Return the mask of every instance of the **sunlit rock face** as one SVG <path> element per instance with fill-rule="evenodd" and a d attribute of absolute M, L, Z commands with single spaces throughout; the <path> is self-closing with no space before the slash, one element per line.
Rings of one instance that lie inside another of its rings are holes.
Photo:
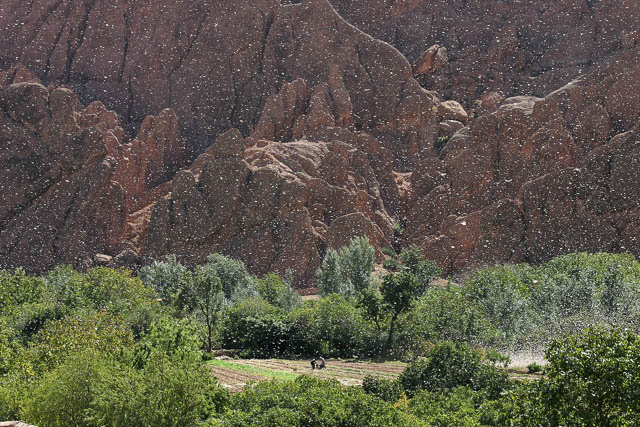
<path fill-rule="evenodd" d="M 407 239 L 431 250 L 437 260 L 453 272 L 497 261 L 521 262 L 541 262 L 559 254 L 575 251 L 631 251 L 638 254 L 637 227 L 639 214 L 637 193 L 640 183 L 639 155 L 640 97 L 640 67 L 637 49 L 619 53 L 612 63 L 566 85 L 543 98 L 515 97 L 504 100 L 496 111 L 476 119 L 455 134 L 441 151 L 438 158 L 425 160 L 417 165 L 412 174 L 413 198 L 408 213 Z"/>
<path fill-rule="evenodd" d="M 188 263 L 202 262 L 214 250 L 243 259 L 255 273 L 292 271 L 298 287 L 312 285 L 314 272 L 328 247 L 339 247 L 357 235 L 367 235 L 377 248 L 417 243 L 450 274 L 490 263 L 544 260 L 573 250 L 639 251 L 640 41 L 634 30 L 639 7 L 637 2 L 492 2 L 407 2 L 307 0 L 301 2 L 259 1 L 58 1 L 29 3 L 0 0 L 0 186 L 0 266 L 42 271 L 62 262 L 82 267 L 105 262 L 135 265 L 172 252 Z"/>
<path fill-rule="evenodd" d="M 392 44 L 403 53 L 414 67 L 418 79 L 427 89 L 436 90 L 448 99 L 455 99 L 471 109 L 479 96 L 493 92 L 501 93 L 506 97 L 521 95 L 542 97 L 595 67 L 610 62 L 616 53 L 639 45 L 640 34 L 637 23 L 640 18 L 640 4 L 634 0 L 529 0 L 525 1 L 443 0 L 329 0 L 346 20 L 374 37 Z"/>
<path fill-rule="evenodd" d="M 170 110 L 163 110 L 157 117 L 147 116 L 137 138 L 131 140 L 125 136 L 117 115 L 98 101 L 83 108 L 72 91 L 64 88 L 48 89 L 36 82 L 22 82 L 0 88 L 0 150 L 2 197 L 0 204 L 0 262 L 7 267 L 25 266 L 33 270 L 44 270 L 60 263 L 88 265 L 95 253 L 117 253 L 130 246 L 124 239 L 128 215 L 153 199 L 153 189 L 171 177 L 184 157 L 184 143 L 178 135 L 175 114 Z"/>

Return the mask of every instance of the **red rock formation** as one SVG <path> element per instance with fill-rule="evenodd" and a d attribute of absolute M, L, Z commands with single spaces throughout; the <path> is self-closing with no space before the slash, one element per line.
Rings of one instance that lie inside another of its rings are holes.
<path fill-rule="evenodd" d="M 292 268 L 295 279 L 309 282 L 327 246 L 340 247 L 354 235 L 367 235 L 380 247 L 391 245 L 392 223 L 381 199 L 378 181 L 366 155 L 354 147 L 341 142 L 312 142 L 304 140 L 296 142 L 282 143 L 249 139 L 238 145 L 251 145 L 244 152 L 231 153 L 224 149 L 233 140 L 240 138 L 238 131 L 231 131 L 218 139 L 226 140 L 215 144 L 199 157 L 192 168 L 179 172 L 173 180 L 170 194 L 155 205 L 151 214 L 145 253 L 150 257 L 171 253 L 186 254 L 191 262 L 201 262 L 213 251 L 225 252 L 245 260 L 253 271 L 274 271 L 283 273 Z"/>
<path fill-rule="evenodd" d="M 306 0 L 296 3 L 268 0 L 94 1 L 70 0 L 27 3 L 7 0 L 0 7 L 0 178 L 4 192 L 0 205 L 0 267 L 24 266 L 41 271 L 59 263 L 129 265 L 173 252 L 194 263 L 216 250 L 243 259 L 255 273 L 293 269 L 298 285 L 308 285 L 327 247 L 340 247 L 355 235 L 366 234 L 378 248 L 394 244 L 393 223 L 403 224 L 402 244 L 417 243 L 452 274 L 485 263 L 539 261 L 572 250 L 629 250 L 640 254 L 637 162 L 640 110 L 640 45 L 635 24 L 640 13 L 637 1 L 501 2 L 414 0 L 393 3 L 378 1 Z M 355 25 L 397 47 L 408 59 L 387 43 L 370 37 L 341 18 L 331 3 Z"/>
<path fill-rule="evenodd" d="M 479 95 L 490 92 L 502 92 L 506 97 L 525 95 L 542 97 L 596 66 L 607 63 L 616 52 L 633 48 L 640 43 L 637 23 L 640 19 L 640 4 L 634 0 L 603 0 L 599 1 L 577 0 L 538 0 L 522 2 L 504 1 L 488 3 L 482 0 L 418 0 L 391 2 L 384 0 L 329 0 L 345 19 L 372 36 L 392 44 L 404 54 L 411 63 L 429 64 L 435 45 L 446 49 L 450 65 L 437 71 L 427 66 L 430 71 L 417 73 L 422 84 L 429 89 L 438 91 L 447 99 L 454 99 L 471 108 Z"/>
<path fill-rule="evenodd" d="M 131 245 L 124 242 L 127 219 L 138 199 L 148 198 L 144 179 L 149 176 L 168 179 L 171 171 L 182 161 L 184 144 L 180 144 L 176 132 L 175 115 L 170 111 L 163 112 L 151 127 L 139 132 L 146 140 L 127 143 L 117 115 L 96 101 L 83 110 L 73 92 L 63 88 L 48 89 L 37 83 L 15 83 L 0 89 L 0 161 L 2 168 L 0 179 L 3 184 L 3 197 L 0 206 L 0 263 L 7 267 L 24 265 L 33 270 L 42 270 L 60 263 L 80 265 L 90 264 L 95 253 L 111 253 L 115 255 Z M 160 171 L 166 175 L 152 175 Z"/>
<path fill-rule="evenodd" d="M 527 261 L 540 262 L 562 253 L 579 250 L 640 251 L 633 233 L 637 230 L 637 191 L 640 181 L 636 163 L 640 155 L 637 151 L 640 115 L 637 97 L 639 92 L 638 51 L 620 54 L 610 66 L 602 67 L 543 98 L 519 97 L 506 99 L 496 112 L 480 117 L 471 123 L 470 132 L 461 129 L 441 152 L 440 159 L 428 159 L 418 164 L 413 173 L 413 201 L 407 217 L 407 240 L 420 244 L 451 272 L 486 263 Z"/>

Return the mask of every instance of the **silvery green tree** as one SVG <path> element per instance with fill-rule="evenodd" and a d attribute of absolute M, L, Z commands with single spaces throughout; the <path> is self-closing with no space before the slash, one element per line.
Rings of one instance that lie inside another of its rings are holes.
<path fill-rule="evenodd" d="M 370 287 L 371 276 L 375 263 L 375 250 L 371 245 L 367 237 L 354 237 L 348 245 L 341 248 L 337 251 L 333 249 L 329 249 L 326 254 L 320 267 L 316 273 L 317 282 L 321 293 L 324 295 L 335 293 L 348 297 L 358 295 Z"/>
<path fill-rule="evenodd" d="M 231 258 L 218 253 L 213 253 L 207 257 L 206 265 L 220 280 L 224 297 L 231 304 L 250 297 L 258 296 L 258 282 L 255 276 L 249 273 L 246 266 L 242 261 Z"/>
<path fill-rule="evenodd" d="M 150 265 L 140 269 L 139 276 L 144 284 L 154 289 L 158 295 L 165 303 L 170 304 L 176 293 L 180 288 L 186 277 L 188 270 L 185 266 L 178 262 L 176 256 L 172 254 L 161 260 L 156 260 Z"/>

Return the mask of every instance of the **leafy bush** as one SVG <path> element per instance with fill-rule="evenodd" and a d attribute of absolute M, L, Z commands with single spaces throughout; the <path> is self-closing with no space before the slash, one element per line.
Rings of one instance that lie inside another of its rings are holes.
<path fill-rule="evenodd" d="M 543 366 L 539 364 L 534 362 L 535 363 L 528 364 L 527 367 L 527 372 L 530 374 L 535 374 L 540 373 L 544 371 L 544 367 Z"/>
<path fill-rule="evenodd" d="M 233 330 L 240 333 L 237 335 L 231 335 L 226 338 L 227 342 L 231 341 L 235 344 L 233 348 L 243 349 L 244 351 L 242 355 L 246 357 L 278 357 L 290 352 L 291 331 L 292 326 L 282 315 L 272 314 L 268 314 L 257 317 L 243 317 L 236 320 L 233 325 Z M 226 333 L 230 333 L 227 329 Z"/>
<path fill-rule="evenodd" d="M 197 361 L 201 359 L 200 342 L 198 335 L 197 327 L 187 319 L 176 319 L 168 316 L 164 316 L 154 323 L 148 333 L 143 336 L 141 340 L 136 343 L 133 358 L 133 365 L 139 369 L 145 366 L 153 354 L 157 353 L 161 353 L 175 360 L 184 360 Z"/>
<path fill-rule="evenodd" d="M 168 255 L 162 260 L 155 260 L 151 265 L 142 267 L 139 273 L 139 277 L 144 284 L 154 289 L 159 297 L 166 303 L 170 304 L 178 291 L 183 285 L 188 269 L 178 262 L 175 255 Z"/>
<path fill-rule="evenodd" d="M 253 296 L 257 296 L 257 279 L 247 271 L 246 265 L 243 262 L 217 253 L 213 253 L 207 257 L 207 262 L 202 267 L 210 270 L 219 278 L 222 285 L 222 290 L 226 299 L 232 302 L 235 302 Z"/>
<path fill-rule="evenodd" d="M 481 400 L 481 396 L 473 390 L 467 387 L 459 387 L 448 393 L 439 393 L 422 390 L 417 391 L 411 400 L 408 405 L 408 412 L 414 415 L 424 421 L 430 426 L 437 427 L 481 427 L 482 411 L 478 408 L 478 404 L 477 400 Z"/>
<path fill-rule="evenodd" d="M 537 267 L 526 265 L 490 267 L 474 272 L 465 283 L 464 290 L 466 297 L 482 307 L 487 316 L 502 333 L 506 344 L 521 344 L 532 347 L 547 344 L 552 337 L 565 333 L 575 333 L 593 325 L 615 325 L 640 329 L 640 265 L 631 254 L 596 254 L 576 253 L 555 258 L 547 263 Z"/>
<path fill-rule="evenodd" d="M 554 417 L 559 424 L 571 424 L 578 421 L 580 425 L 596 425 L 600 426 L 629 425 L 640 417 L 640 343 L 640 339 L 636 333 L 619 330 L 590 329 L 580 334 L 571 336 L 553 342 L 546 352 L 548 363 L 546 370 L 546 377 L 541 380 L 542 404 L 549 417 Z"/>
<path fill-rule="evenodd" d="M 8 315 L 19 306 L 26 303 L 34 303 L 39 302 L 44 292 L 44 282 L 39 278 L 27 276 L 23 269 L 17 269 L 13 274 L 5 270 L 0 270 L 0 315 Z"/>
<path fill-rule="evenodd" d="M 291 286 L 291 282 L 282 280 L 277 274 L 269 273 L 258 279 L 258 292 L 260 296 L 270 304 L 286 311 L 288 311 L 302 304 L 302 300 L 300 296 Z"/>
<path fill-rule="evenodd" d="M 403 390 L 398 381 L 378 377 L 368 374 L 367 374 L 363 380 L 362 388 L 365 393 L 370 394 L 390 403 L 398 401 L 403 395 Z"/>
<path fill-rule="evenodd" d="M 301 375 L 293 382 L 262 382 L 254 385 L 243 392 L 232 396 L 230 410 L 225 416 L 219 419 L 219 425 L 229 427 L 254 425 L 291 427 L 314 426 L 332 427 L 355 426 L 392 426 L 423 425 L 418 419 L 395 409 L 390 404 L 367 394 L 360 388 L 341 386 L 336 380 L 321 380 Z"/>
<path fill-rule="evenodd" d="M 111 375 L 115 370 L 115 364 L 95 350 L 87 349 L 71 355 L 54 369 L 44 375 L 40 381 L 33 385 L 22 408 L 21 415 L 27 422 L 44 427 L 89 426 L 97 424 L 87 422 L 88 412 L 95 397 L 95 389 L 102 379 Z"/>
<path fill-rule="evenodd" d="M 154 353 L 143 369 L 139 372 L 122 365 L 95 385 L 95 396 L 88 414 L 88 419 L 96 425 L 131 426 L 196 426 L 203 422 L 226 406 L 229 398 L 228 392 L 217 385 L 217 382 L 205 366 L 192 360 L 171 358 L 162 353 Z"/>
<path fill-rule="evenodd" d="M 75 315 L 47 323 L 34 337 L 28 348 L 27 359 L 21 362 L 32 364 L 37 372 L 45 372 L 54 368 L 64 359 L 67 354 L 73 354 L 88 349 L 94 349 L 108 352 L 113 355 L 122 355 L 133 346 L 133 336 L 131 332 L 121 320 L 107 312 L 79 312 Z"/>
<path fill-rule="evenodd" d="M 529 266 L 498 266 L 485 268 L 473 273 L 465 283 L 464 288 L 465 297 L 481 307 L 491 321 L 503 334 L 505 340 L 510 343 L 517 338 L 529 334 L 536 325 L 540 323 L 530 301 L 530 288 L 529 283 L 523 276 L 523 270 Z"/>
<path fill-rule="evenodd" d="M 445 288 L 434 287 L 427 290 L 425 294 L 420 298 L 412 309 L 399 319 L 398 334 L 395 346 L 404 352 L 408 352 L 414 355 L 421 355 L 421 351 L 426 348 L 428 343 L 443 341 L 452 341 L 458 343 L 468 343 L 473 345 L 491 343 L 496 333 L 495 329 L 480 307 L 475 303 L 466 299 L 459 288 L 453 286 Z"/>
<path fill-rule="evenodd" d="M 47 294 L 51 299 L 60 318 L 71 313 L 76 310 L 88 310 L 107 311 L 121 319 L 137 338 L 141 336 L 149 327 L 159 312 L 159 303 L 155 300 L 153 290 L 142 283 L 137 277 L 133 277 L 130 271 L 123 269 L 114 269 L 103 267 L 93 268 L 82 274 L 67 266 L 62 266 L 55 269 L 46 276 L 45 281 Z"/>
<path fill-rule="evenodd" d="M 450 391 L 457 387 L 465 386 L 475 390 L 484 390 L 492 397 L 497 397 L 508 385 L 508 377 L 506 373 L 487 361 L 480 352 L 474 350 L 466 344 L 455 344 L 451 342 L 444 342 L 434 346 L 424 359 L 411 363 L 399 377 L 399 381 L 408 395 L 413 395 L 417 390 L 436 391 Z"/>
<path fill-rule="evenodd" d="M 380 351 L 378 338 L 379 336 L 373 324 L 365 319 L 361 310 L 339 295 L 335 294 L 328 296 L 317 302 L 310 302 L 295 310 L 288 316 L 292 325 L 291 349 L 294 353 L 313 356 L 336 357 L 351 357 Z"/>
<path fill-rule="evenodd" d="M 171 426 L 198 425 L 216 412 L 221 411 L 228 401 L 228 393 L 218 386 L 214 378 L 202 364 L 193 360 L 171 357 L 163 352 L 153 352 L 142 370 L 137 370 L 103 352 L 95 350 L 84 350 L 71 355 L 54 369 L 43 376 L 32 388 L 22 407 L 21 417 L 27 421 L 43 427 L 70 426 L 103 426 L 107 425 L 128 426 Z"/>

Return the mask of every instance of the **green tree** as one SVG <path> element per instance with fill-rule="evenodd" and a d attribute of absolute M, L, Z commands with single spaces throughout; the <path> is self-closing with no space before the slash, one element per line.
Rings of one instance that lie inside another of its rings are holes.
<path fill-rule="evenodd" d="M 382 285 L 380 289 L 383 301 L 390 311 L 391 315 L 385 350 L 390 353 L 394 342 L 394 334 L 397 321 L 401 314 L 410 310 L 419 295 L 421 286 L 416 277 L 408 271 L 404 270 L 397 273 L 389 273 L 384 276 Z"/>
<path fill-rule="evenodd" d="M 547 366 L 546 375 L 539 383 L 540 402 L 552 425 L 586 425 L 609 426 L 632 425 L 640 418 L 640 354 L 640 339 L 637 334 L 619 329 L 609 330 L 595 328 L 554 341 L 546 351 Z"/>
<path fill-rule="evenodd" d="M 108 375 L 103 377 L 94 386 L 94 397 L 85 419 L 93 425 L 104 426 L 162 426 L 173 427 L 202 425 L 208 419 L 224 409 L 229 402 L 229 393 L 220 386 L 207 368 L 200 363 L 189 359 L 170 357 L 162 352 L 152 354 L 149 360 L 142 370 L 136 371 L 125 365 L 116 365 Z"/>
<path fill-rule="evenodd" d="M 115 363 L 96 350 L 87 348 L 71 354 L 54 369 L 47 373 L 35 384 L 31 384 L 32 390 L 23 404 L 21 415 L 25 421 L 44 427 L 61 427 L 65 426 L 82 427 L 98 426 L 99 424 L 88 422 L 87 417 L 95 396 L 95 390 L 101 379 L 118 372 Z"/>
<path fill-rule="evenodd" d="M 426 425 L 418 419 L 394 408 L 391 404 L 366 393 L 359 387 L 344 387 L 335 380 L 323 380 L 300 375 L 296 380 L 288 382 L 259 382 L 243 392 L 232 396 L 229 412 L 219 419 L 220 425 L 230 427 L 242 427 L 252 425 L 286 427 L 320 426 L 327 427 L 360 426 L 366 427 L 421 426 Z"/>
<path fill-rule="evenodd" d="M 367 237 L 356 237 L 350 240 L 349 244 L 341 248 L 337 251 L 329 248 L 320 267 L 316 273 L 317 282 L 322 294 L 327 295 L 333 293 L 337 293 L 347 297 L 351 297 L 359 294 L 370 287 L 371 274 L 375 265 L 375 249 L 371 246 Z"/>
<path fill-rule="evenodd" d="M 442 341 L 452 341 L 458 343 L 468 343 L 474 345 L 484 345 L 492 343 L 495 339 L 497 331 L 478 304 L 465 298 L 461 290 L 454 284 L 443 288 L 439 287 L 431 287 L 417 300 L 412 309 L 400 317 L 398 323 L 398 333 L 396 345 L 398 349 L 419 355 L 428 347 L 430 343 Z"/>
<path fill-rule="evenodd" d="M 442 275 L 442 271 L 432 260 L 425 259 L 420 248 L 414 245 L 402 250 L 398 257 L 401 262 L 403 267 L 409 270 L 417 279 L 420 285 L 417 292 L 422 295 L 430 285 L 432 281 Z"/>
<path fill-rule="evenodd" d="M 355 306 L 352 302 L 337 294 L 332 294 L 316 302 L 308 302 L 293 311 L 286 317 L 292 325 L 291 347 L 293 352 L 314 356 L 322 355 L 326 357 L 352 357 L 356 355 L 375 354 L 379 353 L 379 345 L 377 341 L 380 334 L 375 330 L 375 326 L 364 318 L 362 311 Z"/>
<path fill-rule="evenodd" d="M 350 295 L 353 293 L 351 283 L 347 281 L 343 273 L 339 253 L 335 250 L 330 248 L 327 251 L 320 267 L 316 273 L 317 282 L 321 295 L 326 296 L 331 294 Z"/>
<path fill-rule="evenodd" d="M 291 286 L 290 282 L 283 281 L 279 275 L 272 273 L 267 273 L 260 279 L 258 279 L 257 289 L 260 296 L 273 306 L 288 311 L 301 304 L 302 300 L 300 296 Z"/>
<path fill-rule="evenodd" d="M 221 280 L 218 275 L 218 271 L 214 265 L 206 264 L 197 267 L 191 277 L 185 281 L 185 285 L 180 294 L 179 299 L 181 308 L 193 316 L 204 325 L 206 330 L 203 339 L 203 344 L 207 352 L 211 353 L 213 349 L 213 339 L 217 317 L 224 306 L 226 302 L 223 285 Z"/>
<path fill-rule="evenodd" d="M 13 274 L 5 270 L 0 270 L 0 315 L 6 315 L 10 313 L 22 304 L 39 302 L 45 290 L 44 283 L 40 278 L 28 276 L 22 269 L 17 269 Z"/>
<path fill-rule="evenodd" d="M 176 293 L 178 292 L 187 276 L 188 269 L 177 261 L 176 256 L 172 254 L 167 256 L 162 260 L 156 260 L 150 265 L 141 268 L 139 274 L 141 281 L 146 285 L 154 289 L 159 297 L 166 303 L 171 304 Z"/>
<path fill-rule="evenodd" d="M 339 252 L 342 273 L 353 289 L 353 292 L 357 295 L 370 287 L 371 274 L 375 265 L 375 250 L 370 243 L 367 236 L 353 238 L 346 247 L 341 248 Z"/>
<path fill-rule="evenodd" d="M 235 302 L 249 297 L 257 295 L 257 279 L 252 275 L 248 271 L 245 264 L 241 261 L 214 252 L 207 257 L 207 262 L 203 265 L 214 273 L 220 280 L 225 298 L 231 302 Z"/>

